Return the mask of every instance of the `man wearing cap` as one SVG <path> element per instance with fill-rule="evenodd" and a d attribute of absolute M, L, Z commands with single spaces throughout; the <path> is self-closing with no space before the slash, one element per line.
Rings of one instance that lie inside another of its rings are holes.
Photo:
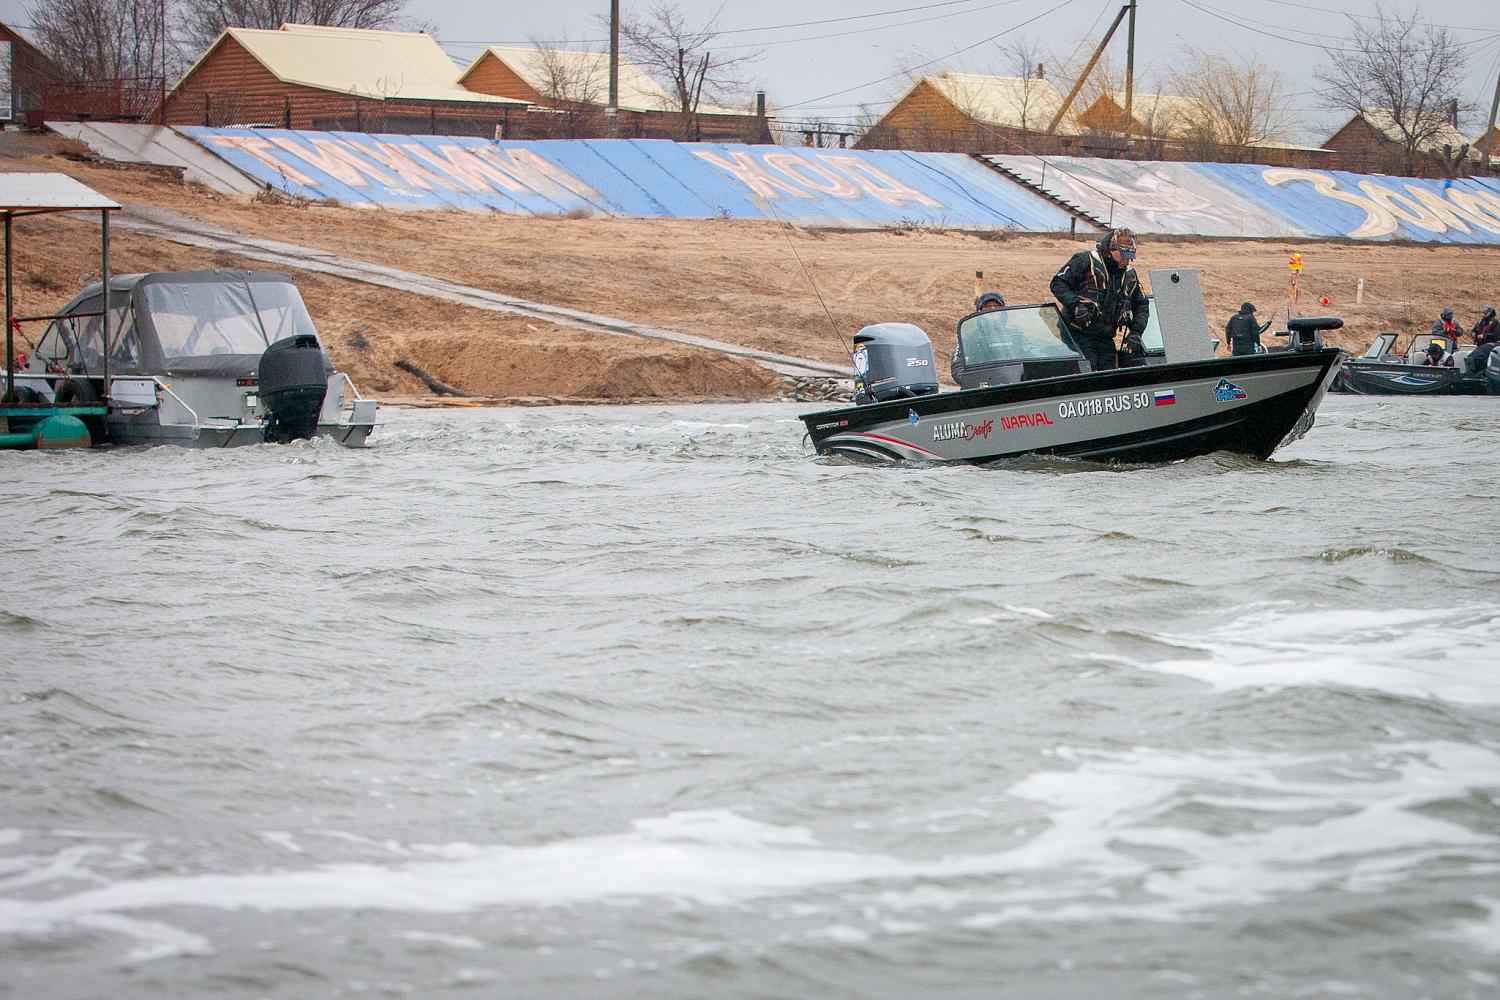
<path fill-rule="evenodd" d="M 1455 344 L 1462 331 L 1460 327 L 1455 323 L 1453 318 L 1454 314 L 1452 308 L 1444 308 L 1441 312 L 1439 320 L 1435 321 L 1430 333 L 1435 336 L 1445 336 L 1451 338 Z"/>
<path fill-rule="evenodd" d="M 1114 337 L 1117 329 L 1127 325 L 1126 346 L 1139 341 L 1147 325 L 1150 307 L 1130 262 L 1136 257 L 1136 238 L 1130 229 L 1118 228 L 1104 234 L 1093 249 L 1074 254 L 1052 279 L 1049 288 L 1058 302 L 1062 317 L 1092 371 L 1119 367 Z"/>
<path fill-rule="evenodd" d="M 1481 311 L 1480 318 L 1474 325 L 1471 332 L 1476 345 L 1481 345 L 1486 343 L 1500 341 L 1500 321 L 1497 320 L 1495 307 L 1486 307 Z"/>
<path fill-rule="evenodd" d="M 1258 324 L 1255 317 L 1256 309 L 1251 302 L 1245 301 L 1238 312 L 1226 323 L 1225 334 L 1233 356 L 1253 355 L 1261 345 L 1260 336 L 1265 327 Z"/>
<path fill-rule="evenodd" d="M 955 384 L 963 388 L 963 378 L 966 368 L 966 362 L 964 357 L 962 339 L 957 339 L 950 361 L 950 374 Z M 985 292 L 975 298 L 974 313 L 988 312 L 1004 308 L 1005 304 L 1002 294 L 996 292 Z"/>
<path fill-rule="evenodd" d="M 1446 354 L 1442 342 L 1434 340 L 1429 342 L 1423 357 L 1422 366 L 1449 367 L 1455 367 L 1451 354 Z"/>

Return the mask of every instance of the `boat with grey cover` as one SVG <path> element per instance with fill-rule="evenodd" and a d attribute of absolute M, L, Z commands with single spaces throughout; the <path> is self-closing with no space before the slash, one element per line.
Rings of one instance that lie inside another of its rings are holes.
<path fill-rule="evenodd" d="M 1310 429 L 1317 408 L 1346 352 L 1322 346 L 1321 331 L 1343 326 L 1339 318 L 1295 318 L 1288 323 L 1289 349 L 1240 357 L 1213 357 L 1195 274 L 1185 301 L 1197 303 L 1161 325 L 1168 342 L 1160 360 L 1121 369 L 1090 371 L 1053 304 L 1021 306 L 969 314 L 957 324 L 965 363 L 959 390 L 940 392 L 930 342 L 923 330 L 909 324 L 880 324 L 862 329 L 855 337 L 856 406 L 802 415 L 810 440 L 819 454 L 875 459 L 981 463 L 1020 455 L 1044 454 L 1107 462 L 1162 462 L 1222 451 L 1264 458 Z M 1165 294 L 1153 271 L 1158 301 Z"/>
<path fill-rule="evenodd" d="M 107 415 L 90 428 L 95 442 L 127 445 L 154 444 L 219 447 L 329 436 L 345 446 L 363 446 L 375 424 L 376 402 L 361 397 L 350 379 L 332 366 L 295 284 L 285 274 L 255 271 L 207 270 L 120 275 L 110 278 L 108 324 L 102 283 L 90 284 L 54 317 L 16 377 L 17 388 L 44 402 L 108 401 Z"/>

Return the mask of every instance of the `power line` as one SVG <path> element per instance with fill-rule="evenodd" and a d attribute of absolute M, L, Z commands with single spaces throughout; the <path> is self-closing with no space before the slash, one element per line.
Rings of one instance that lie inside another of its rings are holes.
<path fill-rule="evenodd" d="M 1346 47 L 1305 41 L 1305 40 L 1278 34 L 1268 30 L 1261 22 L 1256 22 L 1246 18 L 1247 23 L 1233 19 L 1228 15 L 1197 3 L 1192 0 L 1181 0 L 1184 4 L 1210 16 L 1243 30 L 1255 31 L 1284 41 L 1325 50 L 1352 52 L 1357 50 Z"/>
<path fill-rule="evenodd" d="M 925 68 L 991 42 L 1072 4 L 1076 0 L 1062 0 L 1062 2 L 1028 19 L 969 45 L 928 61 L 884 77 L 804 101 L 781 106 L 783 110 L 811 105 L 818 101 L 852 92 L 907 75 L 912 72 Z"/>
<path fill-rule="evenodd" d="M 1299 0 L 1266 0 L 1269 2 L 1285 6 L 1339 15 L 1364 20 L 1374 20 L 1401 23 L 1399 18 L 1386 17 L 1376 14 L 1356 14 L 1329 8 L 1319 7 L 1304 3 Z M 1489 31 L 1493 29 L 1468 26 L 1433 24 L 1434 27 L 1440 27 L 1454 30 L 1477 31 Z"/>
<path fill-rule="evenodd" d="M 712 32 L 715 36 L 775 31 L 794 28 L 861 20 L 898 14 L 971 4 L 977 0 L 944 0 L 942 2 L 841 17 L 745 28 L 719 30 Z M 873 27 L 862 31 L 880 30 L 986 10 L 1016 0 L 1003 0 L 1003 3 L 992 3 L 961 11 Z M 599 39 L 527 40 L 527 44 L 547 45 L 562 44 L 606 44 L 610 39 Z M 459 39 L 441 43 L 445 45 L 478 46 L 493 44 L 501 45 L 522 43 Z M 805 41 L 811 38 L 797 38 L 757 44 L 765 45 L 780 44 L 790 41 Z M 823 38 L 840 36 L 833 34 L 812 37 Z"/>

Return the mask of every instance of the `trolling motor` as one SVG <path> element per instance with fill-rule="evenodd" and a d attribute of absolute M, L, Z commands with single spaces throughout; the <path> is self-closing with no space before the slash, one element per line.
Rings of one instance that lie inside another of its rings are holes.
<path fill-rule="evenodd" d="M 1285 335 L 1289 337 L 1288 348 L 1295 352 L 1308 352 L 1321 350 L 1323 345 L 1320 331 L 1338 329 L 1343 326 L 1343 319 L 1336 317 L 1300 317 L 1288 319 L 1286 332 L 1276 334 L 1280 336 Z"/>
<path fill-rule="evenodd" d="M 314 437 L 327 389 L 327 379 L 331 366 L 315 335 L 301 334 L 280 340 L 270 345 L 260 358 L 258 369 L 258 390 L 266 415 L 264 436 L 267 442 L 281 443 Z"/>

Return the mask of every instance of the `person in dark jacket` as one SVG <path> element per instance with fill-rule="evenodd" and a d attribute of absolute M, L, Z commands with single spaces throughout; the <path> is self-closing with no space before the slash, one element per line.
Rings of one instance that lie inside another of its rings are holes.
<path fill-rule="evenodd" d="M 962 340 L 956 341 L 950 361 L 950 373 L 954 383 L 962 387 L 962 377 L 966 369 L 966 363 L 964 358 Z M 978 313 L 1000 309 L 1005 307 L 1003 296 L 997 292 L 985 292 L 978 296 L 975 301 L 974 311 Z"/>
<path fill-rule="evenodd" d="M 1092 371 L 1119 367 L 1114 333 L 1123 326 L 1127 327 L 1126 346 L 1139 341 L 1146 328 L 1149 315 L 1149 304 L 1130 261 L 1136 257 L 1136 239 L 1130 229 L 1112 229 L 1102 237 L 1094 249 L 1074 254 L 1052 279 L 1050 289 L 1058 304 L 1063 319 Z"/>
<path fill-rule="evenodd" d="M 1255 317 L 1256 309 L 1251 302 L 1245 301 L 1238 312 L 1226 323 L 1225 334 L 1233 356 L 1252 355 L 1261 346 L 1260 335 L 1266 328 L 1257 323 Z"/>
<path fill-rule="evenodd" d="M 1456 343 L 1458 337 L 1462 331 L 1453 318 L 1454 314 L 1452 308 L 1444 308 L 1440 314 L 1440 318 L 1434 323 L 1430 332 L 1435 336 L 1439 335 L 1449 337 Z"/>
<path fill-rule="evenodd" d="M 1497 321 L 1496 311 L 1494 307 L 1486 307 L 1481 311 L 1480 318 L 1473 326 L 1471 332 L 1476 345 L 1480 345 L 1490 342 L 1500 342 L 1500 321 Z"/>
<path fill-rule="evenodd" d="M 1446 355 L 1442 342 L 1434 340 L 1429 343 L 1423 355 L 1422 366 L 1446 367 L 1453 367 L 1454 363 L 1451 355 Z"/>

